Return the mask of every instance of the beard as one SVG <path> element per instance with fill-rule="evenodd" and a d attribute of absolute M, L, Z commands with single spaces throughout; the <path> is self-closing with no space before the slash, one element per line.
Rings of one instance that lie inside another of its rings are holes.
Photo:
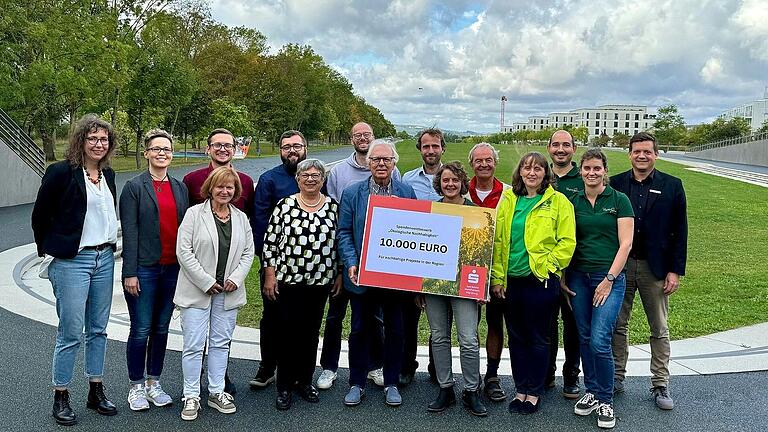
<path fill-rule="evenodd" d="M 295 162 L 291 161 L 289 158 L 281 156 L 282 162 L 286 169 L 289 174 L 295 175 L 297 169 L 297 165 L 302 161 L 306 159 L 306 153 L 298 157 Z"/>

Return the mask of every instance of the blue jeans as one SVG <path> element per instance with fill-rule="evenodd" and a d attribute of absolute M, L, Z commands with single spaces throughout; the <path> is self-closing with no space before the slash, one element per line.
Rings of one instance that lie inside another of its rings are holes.
<path fill-rule="evenodd" d="M 614 360 L 612 350 L 612 339 L 616 324 L 617 318 L 621 308 L 626 287 L 626 277 L 623 272 L 616 277 L 610 293 L 603 306 L 593 307 L 592 300 L 597 286 L 605 277 L 607 273 L 585 273 L 572 270 L 567 270 L 567 286 L 577 294 L 571 300 L 580 342 L 580 350 L 586 391 L 593 394 L 600 402 L 611 404 L 613 399 Z"/>
<path fill-rule="evenodd" d="M 90 379 L 103 377 L 107 336 L 106 332 L 111 306 L 114 283 L 114 259 L 112 247 L 100 251 L 92 250 L 82 250 L 72 259 L 54 258 L 49 267 L 49 276 L 56 299 L 56 308 L 59 321 L 52 365 L 52 382 L 55 387 L 68 387 L 72 379 L 74 365 L 83 334 L 85 334 L 85 374 Z"/>
<path fill-rule="evenodd" d="M 137 271 L 140 291 L 137 297 L 124 292 L 130 318 L 130 330 L 126 348 L 126 354 L 128 373 L 131 384 L 139 384 L 145 381 L 145 365 L 148 378 L 158 379 L 162 372 L 167 343 L 169 323 L 174 309 L 173 299 L 175 292 L 179 269 L 179 264 L 159 265 L 149 266 L 138 266 Z"/>

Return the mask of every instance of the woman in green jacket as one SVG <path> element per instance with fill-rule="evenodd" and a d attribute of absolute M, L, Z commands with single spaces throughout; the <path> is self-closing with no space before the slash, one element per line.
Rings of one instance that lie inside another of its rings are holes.
<path fill-rule="evenodd" d="M 497 227 L 495 235 L 491 286 L 493 295 L 505 299 L 505 319 L 509 336 L 510 355 L 516 394 L 509 406 L 509 411 L 530 414 L 538 411 L 548 365 L 549 339 L 548 332 L 560 290 L 559 280 L 572 257 L 576 245 L 574 209 L 572 205 L 564 195 L 554 190 L 551 170 L 544 156 L 536 151 L 522 157 L 512 177 L 512 189 L 504 191 L 497 210 Z"/>

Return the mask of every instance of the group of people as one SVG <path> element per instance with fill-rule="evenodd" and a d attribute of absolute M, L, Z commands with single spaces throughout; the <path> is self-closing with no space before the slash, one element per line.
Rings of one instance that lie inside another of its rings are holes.
<path fill-rule="evenodd" d="M 106 416 L 118 413 L 102 385 L 118 226 L 122 226 L 122 282 L 131 322 L 126 351 L 129 407 L 136 412 L 173 403 L 160 381 L 173 308 L 179 308 L 183 337 L 182 366 L 184 381 L 181 418 L 192 421 L 199 416 L 203 359 L 207 355 L 208 406 L 224 414 L 235 413 L 235 386 L 227 375 L 229 350 L 239 308 L 246 304 L 246 278 L 257 256 L 263 308 L 260 326 L 261 362 L 250 386 L 257 390 L 275 382 L 277 410 L 290 410 L 295 395 L 312 404 L 320 401 L 320 390 L 331 388 L 337 378 L 343 324 L 348 305 L 352 308 L 349 341 L 350 386 L 342 402 L 350 407 L 363 403 L 368 379 L 384 388 L 384 403 L 398 407 L 403 401 L 400 389 L 414 380 L 420 315 L 425 310 L 430 330 L 430 376 L 440 390 L 426 410 L 440 413 L 456 403 L 451 353 L 451 329 L 455 323 L 463 380 L 462 403 L 472 415 L 487 416 L 484 398 L 497 403 L 508 399 L 497 373 L 506 329 L 515 389 L 508 410 L 526 415 L 538 411 L 546 389 L 553 387 L 558 339 L 558 316 L 562 313 L 566 359 L 563 368 L 563 396 L 577 400 L 573 411 L 580 416 L 598 412 L 598 427 L 614 427 L 613 395 L 622 391 L 627 359 L 627 322 L 638 290 L 651 328 L 652 384 L 657 406 L 672 410 L 669 382 L 668 296 L 676 290 L 685 269 L 687 233 L 685 196 L 680 180 L 653 168 L 659 149 L 652 134 L 640 133 L 630 139 L 631 170 L 608 179 L 606 157 L 598 148 L 585 151 L 577 165 L 573 160 L 576 146 L 568 131 L 554 132 L 547 147 L 552 163 L 537 151 L 522 156 L 508 185 L 495 176 L 500 154 L 490 143 L 479 143 L 469 153 L 470 177 L 460 162 L 441 162 L 446 145 L 440 129 L 422 130 L 415 143 L 424 164 L 401 176 L 396 166 L 400 155 L 391 141 L 377 140 L 369 124 L 358 122 L 351 130 L 352 155 L 329 170 L 320 160 L 307 158 L 307 141 L 299 131 L 288 130 L 277 139 L 282 163 L 261 175 L 258 182 L 231 167 L 236 138 L 224 128 L 211 131 L 206 144 L 211 163 L 179 180 L 169 175 L 174 137 L 159 128 L 148 132 L 144 141 L 148 169 L 126 183 L 119 197 L 119 222 L 114 172 L 108 162 L 116 147 L 113 126 L 94 116 L 85 116 L 75 128 L 65 160 L 48 167 L 31 217 L 35 241 L 54 291 L 59 323 L 53 359 L 54 419 L 63 426 L 77 423 L 68 392 L 81 339 L 85 337 L 85 372 L 91 385 L 86 406 Z M 362 286 L 357 282 L 368 199 L 373 194 L 498 209 L 488 302 Z M 478 327 L 485 305 L 487 372 L 481 378 Z M 313 383 L 320 331 L 327 302 L 319 376 Z M 579 387 L 579 364 L 584 368 L 584 394 Z"/>

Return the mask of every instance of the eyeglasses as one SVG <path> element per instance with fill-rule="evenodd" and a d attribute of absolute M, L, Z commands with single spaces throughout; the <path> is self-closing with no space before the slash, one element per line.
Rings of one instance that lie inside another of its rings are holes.
<path fill-rule="evenodd" d="M 303 173 L 299 175 L 300 178 L 305 181 L 310 179 L 316 181 L 321 179 L 321 174 L 313 173 L 311 174 Z"/>
<path fill-rule="evenodd" d="M 104 146 L 108 146 L 109 144 L 109 138 L 107 137 L 102 138 L 100 137 L 87 137 L 86 140 L 87 143 L 94 146 L 99 144 L 99 143 L 103 145 Z"/>
<path fill-rule="evenodd" d="M 289 144 L 280 146 L 280 150 L 284 152 L 286 152 L 292 150 L 298 151 L 304 148 L 304 144 L 300 143 L 295 143 L 293 144 Z"/>
<path fill-rule="evenodd" d="M 223 148 L 228 150 L 236 148 L 235 147 L 235 145 L 230 143 L 213 143 L 209 145 L 216 150 L 220 150 Z"/>
<path fill-rule="evenodd" d="M 353 139 L 358 140 L 364 137 L 364 138 L 369 139 L 373 137 L 373 133 L 369 132 L 365 132 L 363 133 L 356 133 L 352 135 Z"/>
<path fill-rule="evenodd" d="M 162 152 L 163 153 L 168 154 L 173 152 L 173 149 L 168 147 L 151 147 L 146 150 L 158 154 Z"/>
<path fill-rule="evenodd" d="M 386 165 L 391 165 L 394 161 L 395 157 L 371 157 L 373 158 L 369 158 L 369 162 L 373 164 L 374 165 L 380 165 L 378 164 L 383 163 Z"/>

